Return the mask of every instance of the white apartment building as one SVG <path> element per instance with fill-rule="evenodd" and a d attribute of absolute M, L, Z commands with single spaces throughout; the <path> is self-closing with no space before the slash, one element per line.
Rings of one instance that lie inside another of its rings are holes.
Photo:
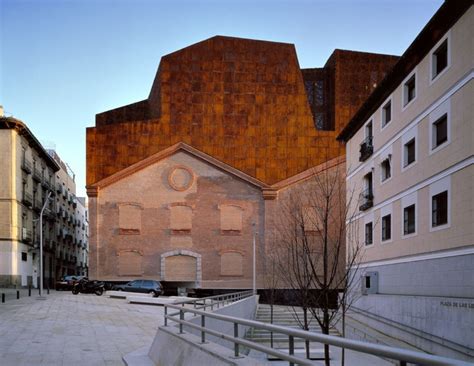
<path fill-rule="evenodd" d="M 409 47 L 392 70 L 363 105 L 339 136 L 346 143 L 347 185 L 347 199 L 356 196 L 352 209 L 356 213 L 349 224 L 357 226 L 359 238 L 347 237 L 348 250 L 361 245 L 360 281 L 354 291 L 356 298 L 353 308 L 355 317 L 373 327 L 426 351 L 469 360 L 474 358 L 474 248 L 474 110 L 474 9 L 471 1 L 446 1 Z"/>

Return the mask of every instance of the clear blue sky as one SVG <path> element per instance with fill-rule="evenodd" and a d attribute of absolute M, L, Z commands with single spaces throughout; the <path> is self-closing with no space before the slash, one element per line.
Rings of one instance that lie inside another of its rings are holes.
<path fill-rule="evenodd" d="M 6 113 L 24 121 L 40 141 L 55 143 L 58 154 L 75 170 L 78 195 L 85 195 L 85 128 L 94 125 L 94 114 L 147 98 L 161 56 L 215 35 L 224 35 L 295 43 L 301 67 L 321 67 L 335 48 L 400 55 L 405 50 L 442 3 L 442 0 L 374 0 L 370 1 L 316 0 L 245 0 L 182 1 L 132 0 L 0 0 L 0 101 Z"/>

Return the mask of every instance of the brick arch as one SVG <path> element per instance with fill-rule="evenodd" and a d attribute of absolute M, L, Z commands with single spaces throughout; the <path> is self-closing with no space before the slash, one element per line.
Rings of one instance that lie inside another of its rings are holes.
<path fill-rule="evenodd" d="M 196 258 L 196 286 L 200 286 L 202 279 L 202 259 L 200 254 L 189 250 L 183 249 L 178 249 L 170 251 L 161 254 L 160 262 L 161 266 L 160 275 L 162 280 L 166 281 L 165 261 L 167 257 L 178 256 L 187 256 Z"/>

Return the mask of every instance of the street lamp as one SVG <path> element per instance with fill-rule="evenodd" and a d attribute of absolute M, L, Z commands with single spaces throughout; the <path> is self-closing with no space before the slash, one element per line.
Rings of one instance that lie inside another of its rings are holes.
<path fill-rule="evenodd" d="M 256 289 L 256 237 L 257 233 L 256 228 L 256 224 L 254 221 L 252 225 L 253 227 L 253 293 L 255 296 L 257 292 Z"/>
<path fill-rule="evenodd" d="M 50 199 L 51 191 L 49 191 L 46 198 L 40 213 L 39 221 L 40 241 L 40 254 L 39 252 L 40 260 L 40 279 L 39 296 L 37 299 L 41 300 L 45 300 L 47 298 L 43 296 L 42 297 L 43 291 L 43 282 L 44 278 L 43 269 L 43 214 Z"/>

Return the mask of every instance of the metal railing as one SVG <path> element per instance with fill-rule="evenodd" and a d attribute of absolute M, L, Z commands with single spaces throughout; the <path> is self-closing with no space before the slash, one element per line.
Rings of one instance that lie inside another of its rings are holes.
<path fill-rule="evenodd" d="M 213 308 L 204 300 L 214 299 L 210 302 L 216 304 L 229 303 L 251 296 L 251 291 L 215 296 L 209 298 L 204 298 L 178 303 L 164 305 L 164 327 L 168 326 L 168 320 L 177 323 L 179 327 L 179 334 L 184 334 L 184 326 L 198 330 L 201 334 L 201 343 L 206 343 L 206 334 L 211 335 L 228 341 L 234 344 L 234 357 L 240 357 L 240 345 L 273 356 L 289 362 L 289 365 L 299 365 L 312 366 L 318 363 L 294 355 L 295 338 L 329 345 L 399 361 L 400 366 L 406 366 L 408 362 L 421 365 L 440 366 L 468 366 L 473 364 L 466 362 L 404 349 L 375 344 L 334 336 L 317 333 L 235 317 L 213 313 L 201 309 L 209 308 L 212 312 Z M 246 326 L 288 336 L 289 348 L 289 354 L 245 339 L 239 335 L 239 325 Z M 206 318 L 216 319 L 224 322 L 233 323 L 234 331 L 232 336 L 206 327 Z M 190 313 L 201 317 L 200 325 L 185 320 L 185 313 Z M 168 308 L 179 310 L 168 315 Z M 230 296 L 219 300 L 215 298 Z M 184 307 L 192 303 L 193 307 Z"/>

